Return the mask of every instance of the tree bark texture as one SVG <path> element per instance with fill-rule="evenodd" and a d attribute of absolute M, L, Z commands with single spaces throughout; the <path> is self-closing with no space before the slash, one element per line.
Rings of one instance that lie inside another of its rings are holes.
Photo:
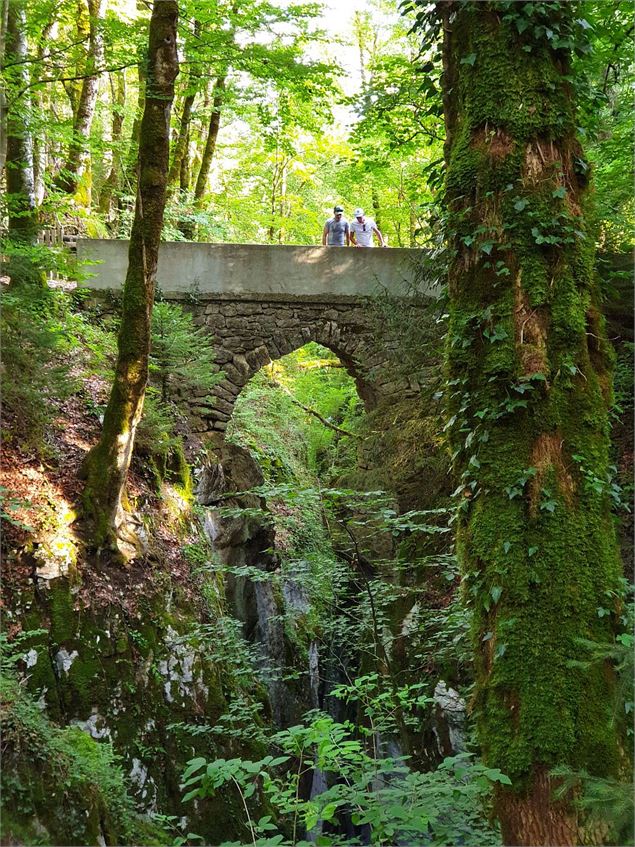
<path fill-rule="evenodd" d="M 118 338 L 118 354 L 113 387 L 105 414 L 101 439 L 86 457 L 83 472 L 87 479 L 83 500 L 88 517 L 92 520 L 94 547 L 111 547 L 126 561 L 138 555 L 140 543 L 131 527 L 130 518 L 125 508 L 125 486 L 138 423 L 141 416 L 148 374 L 151 322 L 158 254 L 164 212 L 169 161 L 169 127 L 175 80 L 178 73 L 176 38 L 178 7 L 176 0 L 155 0 L 150 25 L 145 105 L 140 134 L 138 189 L 129 249 L 129 261 L 123 296 L 122 318 Z"/>
<path fill-rule="evenodd" d="M 37 235 L 37 219 L 34 188 L 33 153 L 32 133 L 30 127 L 30 102 L 22 98 L 13 100 L 11 93 L 26 88 L 29 83 L 26 34 L 26 5 L 24 0 L 9 0 L 7 20 L 6 43 L 7 64 L 11 63 L 11 86 L 9 94 L 9 105 L 6 117 L 7 132 L 6 141 L 6 180 L 9 234 L 12 240 L 30 244 L 35 243 Z"/>
<path fill-rule="evenodd" d="M 460 480 L 457 542 L 467 599 L 472 608 L 476 671 L 475 709 L 479 739 L 487 765 L 501 769 L 513 782 L 497 792 L 496 807 L 506 845 L 575 845 L 578 823 L 571 799 L 555 803 L 550 769 L 559 763 L 600 776 L 615 774 L 620 762 L 613 710 L 613 672 L 606 664 L 572 665 L 588 657 L 579 640 L 612 643 L 620 610 L 617 589 L 620 570 L 609 497 L 609 449 L 607 408 L 611 392 L 611 348 L 606 339 L 594 271 L 594 235 L 589 224 L 588 166 L 576 135 L 575 106 L 567 76 L 570 70 L 568 40 L 576 31 L 573 4 L 441 3 L 436 6 L 443 19 L 446 192 L 452 257 L 448 276 L 451 302 L 446 357 L 449 383 L 450 439 Z"/>
<path fill-rule="evenodd" d="M 111 168 L 102 186 L 99 197 L 99 210 L 109 220 L 111 215 L 113 195 L 119 184 L 121 173 L 122 153 L 121 142 L 124 118 L 124 111 L 126 95 L 125 74 L 122 70 L 111 80 L 112 92 L 113 112 L 111 136 L 112 154 Z"/>
<path fill-rule="evenodd" d="M 6 134 L 7 126 L 6 122 L 7 116 L 7 104 L 5 87 L 5 83 L 0 84 L 0 176 L 4 172 L 6 157 L 6 149 L 7 141 Z M 8 0 L 0 0 L 0 67 L 4 67 L 6 48 L 8 17 Z"/>
<path fill-rule="evenodd" d="M 90 156 L 89 139 L 97 98 L 100 77 L 104 60 L 104 44 L 101 26 L 105 10 L 106 0 L 87 0 L 89 17 L 89 42 L 85 72 L 74 115 L 73 138 L 69 148 L 69 153 L 60 178 L 60 187 L 69 194 L 80 194 L 77 199 L 81 205 L 89 207 L 91 200 Z"/>
<path fill-rule="evenodd" d="M 225 89 L 226 78 L 223 74 L 215 80 L 213 101 L 206 142 L 194 191 L 194 198 L 197 206 L 201 206 L 206 189 L 211 165 L 215 151 L 220 125 L 221 113 Z"/>
<path fill-rule="evenodd" d="M 174 146 L 168 179 L 168 192 L 177 181 L 181 190 L 188 190 L 191 178 L 189 160 L 190 127 L 193 105 L 198 92 L 198 83 L 200 79 L 200 71 L 194 66 L 189 73 L 187 90 L 184 96 L 177 140 Z M 194 25 L 194 37 L 199 38 L 201 29 L 199 21 L 195 20 Z M 183 183 L 188 182 L 184 189 Z"/>

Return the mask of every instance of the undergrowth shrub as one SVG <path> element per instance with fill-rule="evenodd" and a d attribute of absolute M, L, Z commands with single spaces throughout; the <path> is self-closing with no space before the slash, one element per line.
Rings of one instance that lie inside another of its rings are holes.
<path fill-rule="evenodd" d="M 323 845 L 363 844 L 392 845 L 396 843 L 438 845 L 459 844 L 500 845 L 499 832 L 489 824 L 486 812 L 493 783 L 509 784 L 509 779 L 499 771 L 473 762 L 467 753 L 445 760 L 436 771 L 425 773 L 410 770 L 405 759 L 390 757 L 380 758 L 367 752 L 363 743 L 353 737 L 348 727 L 319 712 L 309 714 L 306 724 L 291 727 L 273 736 L 267 746 L 275 752 L 258 761 L 237 758 L 208 761 L 202 757 L 191 760 L 183 776 L 184 802 L 221 794 L 225 797 L 237 792 L 245 810 L 245 842 L 304 846 L 311 842 Z M 309 799 L 300 786 L 312 774 L 314 789 Z M 269 805 L 270 814 L 260 816 L 263 800 Z"/>
<path fill-rule="evenodd" d="M 1 381 L 3 409 L 2 434 L 7 441 L 15 440 L 23 447 L 44 451 L 45 434 L 55 414 L 55 403 L 69 395 L 73 385 L 66 360 L 72 341 L 67 331 L 68 301 L 64 294 L 42 287 L 20 286 L 3 291 L 1 296 L 0 329 L 2 340 L 2 358 Z"/>

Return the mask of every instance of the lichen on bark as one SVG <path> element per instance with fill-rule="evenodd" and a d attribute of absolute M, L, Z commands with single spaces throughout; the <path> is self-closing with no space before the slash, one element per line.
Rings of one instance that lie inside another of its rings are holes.
<path fill-rule="evenodd" d="M 617 591 L 620 568 L 610 507 L 607 402 L 610 391 L 610 351 L 599 314 L 593 264 L 593 233 L 589 223 L 588 172 L 576 134 L 575 105 L 569 80 L 569 34 L 575 31 L 573 4 L 447 3 L 440 4 L 444 25 L 447 200 L 453 255 L 449 276 L 451 301 L 446 360 L 452 394 L 449 399 L 451 444 L 460 478 L 457 544 L 473 619 L 476 674 L 475 706 L 479 738 L 486 761 L 509 775 L 514 785 L 497 793 L 497 808 L 506 844 L 576 844 L 578 821 L 571 801 L 553 802 L 551 768 L 559 763 L 605 777 L 619 769 L 619 746 L 612 714 L 612 668 L 601 664 L 584 666 L 581 641 L 612 642 L 619 610 Z M 611 614 L 598 617 L 598 608 L 610 605 Z M 561 41 L 550 41 L 546 31 L 562 35 Z"/>

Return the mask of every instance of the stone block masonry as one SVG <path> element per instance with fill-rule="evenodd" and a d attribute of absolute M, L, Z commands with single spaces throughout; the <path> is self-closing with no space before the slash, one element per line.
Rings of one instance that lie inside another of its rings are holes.
<path fill-rule="evenodd" d="M 405 319 L 407 310 L 426 311 L 433 292 L 423 283 L 415 297 L 411 291 L 423 253 L 415 250 L 363 250 L 327 248 L 171 243 L 161 245 L 157 283 L 163 299 L 178 300 L 193 314 L 196 325 L 206 327 L 215 342 L 217 367 L 225 376 L 212 390 L 213 404 L 200 397 L 183 398 L 189 406 L 191 425 L 201 436 L 223 433 L 231 417 L 237 396 L 252 376 L 264 366 L 313 340 L 333 351 L 356 382 L 358 393 L 369 410 L 381 403 L 419 394 L 417 374 L 396 375 L 395 358 L 399 356 L 399 340 L 383 321 L 376 295 L 387 294 L 398 300 Z M 79 240 L 78 249 L 79 261 L 92 261 L 87 287 L 99 292 L 122 290 L 127 264 L 127 241 Z"/>

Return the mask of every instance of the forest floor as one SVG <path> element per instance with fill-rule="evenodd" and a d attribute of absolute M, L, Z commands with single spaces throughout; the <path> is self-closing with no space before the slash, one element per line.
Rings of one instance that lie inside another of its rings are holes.
<path fill-rule="evenodd" d="M 98 376 L 82 379 L 82 392 L 56 403 L 58 414 L 46 431 L 44 456 L 35 450 L 21 447 L 17 441 L 4 440 L 1 452 L 0 486 L 4 488 L 5 508 L 10 519 L 3 522 L 2 547 L 3 568 L 2 573 L 6 596 L 3 605 L 10 604 L 11 591 L 23 589 L 33 584 L 40 588 L 43 582 L 67 573 L 78 582 L 76 606 L 116 604 L 130 614 L 135 614 L 138 597 L 150 590 L 154 582 L 167 576 L 187 592 L 195 591 L 190 576 L 190 566 L 182 552 L 183 545 L 197 539 L 195 528 L 186 520 L 175 520 L 173 514 L 167 514 L 165 501 L 150 478 L 141 472 L 141 462 L 133 463 L 128 478 L 128 495 L 139 516 L 149 528 L 150 542 L 148 555 L 127 568 L 109 566 L 108 557 L 97 557 L 85 547 L 79 507 L 82 488 L 80 469 L 86 453 L 99 437 L 100 421 L 86 403 L 86 394 L 95 406 L 106 402 L 108 387 Z M 47 555 L 37 555 L 46 549 Z M 3 421 L 10 429 L 10 421 Z"/>

